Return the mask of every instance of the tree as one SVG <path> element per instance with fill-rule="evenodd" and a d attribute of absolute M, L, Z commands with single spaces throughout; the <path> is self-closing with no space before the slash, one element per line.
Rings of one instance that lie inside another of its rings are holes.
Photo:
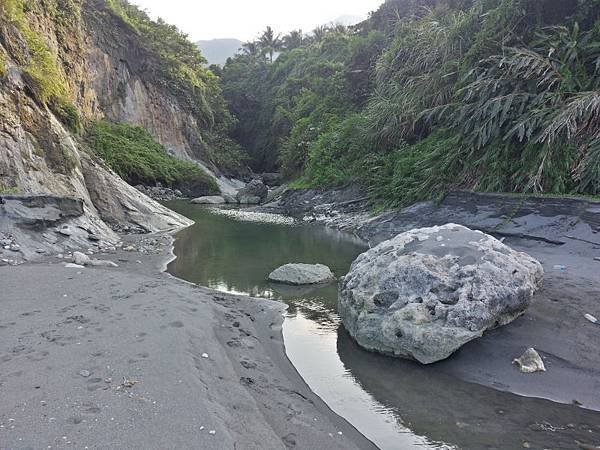
<path fill-rule="evenodd" d="M 267 55 L 268 53 L 271 64 L 273 61 L 273 54 L 281 48 L 281 42 L 280 35 L 276 35 L 271 27 L 268 25 L 266 29 L 263 33 L 259 39 L 259 43 L 262 51 Z"/>
<path fill-rule="evenodd" d="M 302 46 L 304 42 L 304 36 L 301 29 L 297 30 L 292 30 L 290 33 L 283 37 L 283 48 L 288 51 Z"/>
<path fill-rule="evenodd" d="M 245 55 L 250 56 L 256 58 L 260 53 L 260 46 L 258 42 L 247 42 L 242 45 L 242 49 Z"/>

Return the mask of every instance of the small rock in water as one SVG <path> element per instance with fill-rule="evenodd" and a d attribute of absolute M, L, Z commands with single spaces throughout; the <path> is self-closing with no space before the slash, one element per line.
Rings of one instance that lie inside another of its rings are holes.
<path fill-rule="evenodd" d="M 595 257 L 594 259 L 595 261 L 599 261 L 600 263 L 600 257 Z"/>
<path fill-rule="evenodd" d="M 222 204 L 226 203 L 226 201 L 224 197 L 220 196 L 206 196 L 202 197 L 196 198 L 190 201 L 190 203 L 195 204 Z"/>
<path fill-rule="evenodd" d="M 66 263 L 64 267 L 67 268 L 81 269 L 86 268 L 82 265 L 71 263 Z"/>
<path fill-rule="evenodd" d="M 522 356 L 513 360 L 513 363 L 517 364 L 522 373 L 533 373 L 539 371 L 546 371 L 545 365 L 537 351 L 533 348 L 528 348 Z"/>
<path fill-rule="evenodd" d="M 91 374 L 91 372 L 87 370 L 81 370 L 79 373 L 80 376 L 85 377 L 89 377 Z"/>
<path fill-rule="evenodd" d="M 135 247 L 130 245 L 130 246 L 125 247 L 123 250 L 130 252 L 134 252 L 136 250 Z"/>
<path fill-rule="evenodd" d="M 209 433 L 210 435 L 214 435 L 216 434 L 216 430 L 210 430 Z"/>
<path fill-rule="evenodd" d="M 209 356 L 207 353 L 202 353 L 201 357 L 206 359 L 210 357 Z"/>
<path fill-rule="evenodd" d="M 9 248 L 11 252 L 12 251 L 15 252 L 19 252 L 20 250 L 20 246 L 17 244 L 11 244 Z"/>
<path fill-rule="evenodd" d="M 293 264 L 287 264 L 276 269 L 268 275 L 268 279 L 271 281 L 287 284 L 296 285 L 305 285 L 325 283 L 335 280 L 335 277 L 331 270 L 327 266 L 320 264 L 308 264 L 297 263 Z"/>
<path fill-rule="evenodd" d="M 88 240 L 95 242 L 96 242 L 100 241 L 100 237 L 94 234 L 89 234 L 88 236 Z"/>

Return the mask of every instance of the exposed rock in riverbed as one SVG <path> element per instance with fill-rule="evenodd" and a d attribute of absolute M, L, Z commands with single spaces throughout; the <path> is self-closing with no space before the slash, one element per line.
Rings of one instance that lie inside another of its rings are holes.
<path fill-rule="evenodd" d="M 367 349 L 399 357 L 414 359 L 426 364 L 445 359 L 464 344 L 483 335 L 485 331 L 509 323 L 525 311 L 535 291 L 541 286 L 543 275 L 541 264 L 526 254 L 514 251 L 491 236 L 453 223 L 439 227 L 418 229 L 398 235 L 359 256 L 340 285 L 339 313 L 346 328 L 359 344 Z"/>
<path fill-rule="evenodd" d="M 225 198 L 221 196 L 204 196 L 202 197 L 196 198 L 192 200 L 191 201 L 192 204 L 225 204 L 226 202 Z"/>
<path fill-rule="evenodd" d="M 298 263 L 294 264 L 287 264 L 278 268 L 269 274 L 268 279 L 271 281 L 293 285 L 308 285 L 331 282 L 335 279 L 335 276 L 327 266 L 320 264 L 305 264 Z"/>
<path fill-rule="evenodd" d="M 243 204 L 257 204 L 265 200 L 268 194 L 268 189 L 266 185 L 260 180 L 254 179 L 247 184 L 244 188 L 240 189 L 236 197 L 239 202 Z"/>

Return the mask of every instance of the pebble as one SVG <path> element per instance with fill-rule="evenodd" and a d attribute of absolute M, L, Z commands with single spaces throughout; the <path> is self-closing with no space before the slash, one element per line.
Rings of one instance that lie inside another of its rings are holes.
<path fill-rule="evenodd" d="M 201 357 L 206 359 L 210 357 L 209 356 L 207 353 L 202 353 Z"/>
<path fill-rule="evenodd" d="M 57 230 L 58 233 L 65 236 L 71 236 L 73 233 L 72 229 L 70 227 L 66 226 L 63 227 Z"/>
<path fill-rule="evenodd" d="M 80 376 L 85 377 L 89 377 L 91 374 L 91 372 L 87 370 L 81 370 L 79 373 Z"/>
<path fill-rule="evenodd" d="M 17 244 L 11 244 L 9 248 L 11 252 L 12 251 L 15 252 L 19 252 L 20 250 L 20 246 Z"/>
<path fill-rule="evenodd" d="M 216 430 L 210 430 L 209 433 L 210 435 L 214 435 L 216 434 Z"/>

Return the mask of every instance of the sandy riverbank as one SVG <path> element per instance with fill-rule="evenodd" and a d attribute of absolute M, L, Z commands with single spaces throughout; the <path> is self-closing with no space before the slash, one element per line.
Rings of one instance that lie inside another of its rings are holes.
<path fill-rule="evenodd" d="M 361 434 L 330 410 L 306 385 L 285 356 L 281 331 L 283 305 L 276 302 L 222 294 L 181 281 L 161 272 L 169 253 L 168 244 L 160 255 L 147 255 L 121 251 L 104 257 L 119 263 L 119 269 L 90 268 L 80 269 L 65 268 L 62 261 L 0 267 L 0 399 L 0 449 L 51 448 L 138 448 L 269 449 L 274 448 L 332 449 L 375 448 Z"/>

